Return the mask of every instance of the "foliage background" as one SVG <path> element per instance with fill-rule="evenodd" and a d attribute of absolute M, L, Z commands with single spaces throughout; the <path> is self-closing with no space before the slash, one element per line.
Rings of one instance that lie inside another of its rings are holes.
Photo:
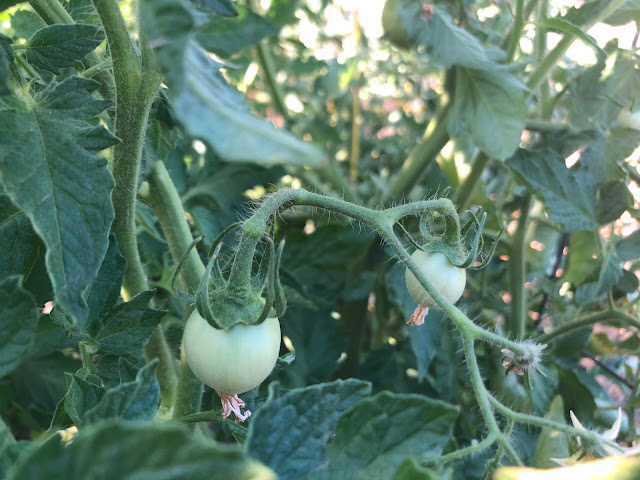
<path fill-rule="evenodd" d="M 403 283 L 404 267 L 375 232 L 340 216 L 301 206 L 279 215 L 275 234 L 286 239 L 282 275 L 289 305 L 283 318 L 282 367 L 245 399 L 255 413 L 248 428 L 221 420 L 210 388 L 195 409 L 214 414 L 194 430 L 215 437 L 217 444 L 165 423 L 172 416 L 176 393 L 166 392 L 149 340 L 160 324 L 173 358 L 178 360 L 185 307 L 172 292 L 171 280 L 181 253 L 172 252 L 157 162 L 161 161 L 183 205 L 191 234 L 205 236 L 197 251 L 202 259 L 224 227 L 251 214 L 253 202 L 281 187 L 304 188 L 375 208 L 443 195 L 454 200 L 464 221 L 471 211 L 488 213 L 485 234 L 489 242 L 507 227 L 487 268 L 468 273 L 468 288 L 459 305 L 470 319 L 498 333 L 547 343 L 540 374 L 532 374 L 530 390 L 514 373 L 505 376 L 499 349 L 478 342 L 476 353 L 487 388 L 511 408 L 567 423 L 570 409 L 588 428 L 610 428 L 619 405 L 625 413 L 619 444 L 631 447 L 637 439 L 638 367 L 639 150 L 640 132 L 619 115 L 636 109 L 640 90 L 636 27 L 640 6 L 631 0 L 588 31 L 591 19 L 609 3 L 517 2 L 530 12 L 519 32 L 513 7 L 504 2 L 440 1 L 426 18 L 420 2 L 408 2 L 400 16 L 413 45 L 405 51 L 381 37 L 379 2 L 272 0 L 269 6 L 220 1 L 186 2 L 162 0 L 118 4 L 131 31 L 143 26 L 164 82 L 150 109 L 138 176 L 123 194 L 117 164 L 136 125 L 115 126 L 115 118 L 144 118 L 142 111 L 126 110 L 137 94 L 132 78 L 113 74 L 100 17 L 91 2 L 75 0 L 61 4 L 76 25 L 57 25 L 42 2 L 0 2 L 0 188 L 0 411 L 3 421 L 0 468 L 12 478 L 31 478 L 39 472 L 103 472 L 109 463 L 115 476 L 171 467 L 190 478 L 207 478 L 201 459 L 221 477 L 270 475 L 265 465 L 282 478 L 410 478 L 481 478 L 490 461 L 509 463 L 495 447 L 440 465 L 432 459 L 480 441 L 487 431 L 464 362 L 459 335 L 443 313 L 433 309 L 422 328 L 404 325 L 415 306 Z M 571 436 L 528 425 L 503 423 L 524 464 L 544 469 L 580 450 Z M 123 216 L 116 198 L 140 188 L 135 211 L 136 242 L 148 288 L 127 295 L 126 262 L 131 247 L 116 241 Z M 100 446 L 123 442 L 121 463 L 95 455 Z M 564 42 L 574 45 L 554 59 L 548 54 Z M 71 436 L 79 435 L 64 449 L 55 431 Z M 234 246 L 230 240 L 221 253 L 231 260 Z M 408 221 L 403 227 L 415 235 L 419 225 Z M 435 217 L 429 226 L 438 234 L 443 228 Z M 41 310 L 52 299 L 56 307 L 46 315 Z M 517 43 L 508 36 L 513 30 L 522 34 Z"/>

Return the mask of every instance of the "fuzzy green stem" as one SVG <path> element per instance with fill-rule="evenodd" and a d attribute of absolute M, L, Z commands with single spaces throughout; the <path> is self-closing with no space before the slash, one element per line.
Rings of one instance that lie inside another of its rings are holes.
<path fill-rule="evenodd" d="M 142 75 L 142 67 L 118 4 L 115 0 L 93 0 L 105 30 L 111 56 L 116 88 L 116 100 L 115 135 L 121 139 L 120 143 L 114 147 L 113 172 L 116 184 L 112 194 L 115 216 L 112 229 L 116 236 L 121 253 L 128 260 L 123 289 L 125 300 L 148 288 L 147 282 L 138 251 L 135 223 L 135 210 L 136 196 L 142 151 L 150 109 L 160 83 L 159 72 L 149 71 Z"/>
<path fill-rule="evenodd" d="M 547 53 L 534 71 L 530 74 L 526 84 L 533 92 L 545 78 L 558 61 L 577 38 L 571 34 L 567 33 L 565 35 L 551 51 Z M 626 2 L 628 0 L 611 0 L 608 6 L 599 12 L 580 27 L 585 31 L 601 21 L 605 19 Z"/>
<path fill-rule="evenodd" d="M 450 453 L 443 455 L 436 459 L 431 458 L 425 459 L 422 463 L 425 467 L 434 466 L 439 467 L 447 463 L 465 456 L 476 454 L 488 448 L 497 441 L 497 436 L 493 434 L 489 434 L 486 438 L 479 442 L 463 448 L 458 449 Z"/>
<path fill-rule="evenodd" d="M 435 159 L 438 154 L 450 139 L 447 128 L 449 116 L 449 107 L 447 106 L 442 110 L 441 114 L 436 117 L 430 125 L 422 139 L 412 150 L 403 164 L 401 169 L 392 182 L 385 200 L 403 195 L 407 195 L 412 188 Z"/>
<path fill-rule="evenodd" d="M 173 259 L 177 263 L 186 251 L 193 239 L 179 195 L 162 161 L 157 161 L 149 178 L 149 199 L 153 210 L 159 222 Z M 203 386 L 201 381 L 196 378 L 183 355 L 178 375 L 174 408 L 174 418 L 194 413 L 199 411 L 202 398 Z M 191 292 L 195 292 L 206 269 L 196 251 L 192 250 L 185 261 L 180 277 L 185 288 Z"/>
<path fill-rule="evenodd" d="M 613 310 L 598 312 L 589 314 L 572 321 L 564 323 L 556 327 L 550 332 L 539 335 L 534 340 L 539 343 L 547 344 L 559 337 L 567 334 L 584 327 L 600 322 L 621 322 L 633 326 L 640 331 L 640 320 L 632 316 L 625 313 Z"/>
<path fill-rule="evenodd" d="M 180 197 L 163 162 L 157 160 L 149 178 L 149 200 L 154 213 L 160 224 L 171 254 L 175 262 L 179 261 L 193 240 Z M 191 293 L 196 291 L 205 272 L 205 268 L 195 248 L 189 254 L 183 265 L 180 276 L 185 288 Z"/>
<path fill-rule="evenodd" d="M 466 332 L 462 330 L 462 340 L 466 363 L 470 376 L 475 395 L 477 401 L 489 432 L 496 437 L 496 440 L 499 444 L 504 449 L 510 460 L 515 465 L 522 465 L 522 461 L 501 432 L 494 415 L 489 399 L 489 395 L 484 385 L 475 354 L 474 347 L 474 338 Z"/>
<path fill-rule="evenodd" d="M 144 354 L 147 362 L 151 362 L 155 357 L 159 359 L 156 375 L 160 387 L 161 405 L 170 408 L 175 405 L 178 382 L 177 371 L 177 366 L 173 355 L 164 335 L 162 326 L 158 326 L 152 333 L 147 344 L 144 346 Z"/>
<path fill-rule="evenodd" d="M 256 50 L 260 66 L 264 74 L 264 78 L 272 95 L 274 105 L 286 122 L 290 120 L 290 116 L 287 108 L 282 90 L 276 79 L 276 69 L 271 52 L 267 49 L 264 40 L 256 45 Z"/>
<path fill-rule="evenodd" d="M 201 407 L 203 391 L 204 391 L 203 383 L 195 376 L 188 363 L 182 348 L 181 356 L 181 360 L 178 379 L 177 395 L 174 408 L 173 418 L 176 419 L 199 412 Z"/>
<path fill-rule="evenodd" d="M 515 57 L 515 55 L 524 26 L 524 0 L 516 0 L 516 10 L 513 23 L 513 26 L 509 36 L 506 55 L 506 63 L 511 63 Z"/>
<path fill-rule="evenodd" d="M 467 208 L 472 194 L 484 170 L 490 159 L 487 155 L 481 152 L 476 157 L 472 166 L 471 170 L 456 192 L 456 201 L 458 205 L 458 211 L 461 212 Z"/>
<path fill-rule="evenodd" d="M 517 412 L 507 407 L 501 403 L 494 397 L 487 393 L 488 400 L 496 411 L 505 417 L 519 423 L 553 429 L 563 433 L 580 437 L 585 441 L 592 444 L 601 444 L 605 441 L 595 433 L 587 430 L 580 429 L 545 418 Z M 607 443 L 608 446 L 620 449 L 615 443 Z"/>
<path fill-rule="evenodd" d="M 517 228 L 512 240 L 509 263 L 509 270 L 511 297 L 510 309 L 511 313 L 508 323 L 512 338 L 524 339 L 528 317 L 527 312 L 527 291 L 525 287 L 526 273 L 525 263 L 526 251 L 526 232 L 528 221 L 531 198 L 530 194 L 527 194 L 523 201 L 520 211 Z"/>

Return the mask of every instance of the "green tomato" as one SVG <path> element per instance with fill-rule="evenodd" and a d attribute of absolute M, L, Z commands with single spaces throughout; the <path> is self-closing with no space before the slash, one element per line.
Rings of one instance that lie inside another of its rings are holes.
<path fill-rule="evenodd" d="M 259 325 L 251 325 L 237 324 L 226 330 L 213 328 L 195 309 L 186 323 L 183 338 L 183 346 L 186 359 L 194 373 L 201 381 L 220 393 L 231 395 L 246 392 L 260 385 L 272 371 L 278 357 L 281 339 L 279 319 L 269 318 Z"/>
<path fill-rule="evenodd" d="M 466 273 L 465 269 L 454 266 L 442 252 L 425 252 L 421 250 L 416 250 L 411 257 L 425 274 L 434 286 L 449 302 L 454 303 L 461 297 L 465 287 L 466 281 Z M 433 298 L 429 294 L 420 283 L 413 273 L 407 269 L 405 273 L 405 282 L 410 295 L 416 302 L 425 307 L 432 308 L 440 308 Z"/>

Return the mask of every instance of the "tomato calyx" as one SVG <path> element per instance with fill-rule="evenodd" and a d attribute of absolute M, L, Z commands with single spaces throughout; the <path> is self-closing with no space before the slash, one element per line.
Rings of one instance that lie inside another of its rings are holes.
<path fill-rule="evenodd" d="M 239 394 L 225 394 L 216 391 L 221 400 L 223 410 L 222 413 L 222 418 L 226 420 L 233 412 L 235 417 L 234 422 L 238 423 L 246 421 L 251 415 L 251 411 L 247 410 L 244 413 L 240 410 L 245 407 L 245 402 L 237 396 Z"/>

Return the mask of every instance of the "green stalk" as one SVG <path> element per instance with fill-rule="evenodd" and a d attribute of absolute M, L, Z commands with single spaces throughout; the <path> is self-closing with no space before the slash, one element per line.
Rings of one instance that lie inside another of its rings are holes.
<path fill-rule="evenodd" d="M 550 52 L 549 51 L 528 78 L 527 85 L 533 92 L 545 78 L 551 70 L 575 40 L 575 36 L 567 33 Z M 580 27 L 585 31 L 608 17 L 628 0 L 611 0 L 608 6 L 598 13 L 591 19 L 586 22 Z"/>
<path fill-rule="evenodd" d="M 528 221 L 531 198 L 530 194 L 527 194 L 520 209 L 520 215 L 518 222 L 517 229 L 513 237 L 510 254 L 509 263 L 509 274 L 511 294 L 511 314 L 508 323 L 512 338 L 522 339 L 525 335 L 527 320 L 527 291 L 525 287 L 526 273 L 525 263 L 526 251 L 525 238 Z"/>
<path fill-rule="evenodd" d="M 432 122 L 429 126 L 422 139 L 412 150 L 394 179 L 384 200 L 386 200 L 403 195 L 407 195 L 411 189 L 418 181 L 422 175 L 436 158 L 438 154 L 450 139 L 447 129 L 449 114 L 449 108 L 447 105 L 443 110 Z"/>
<path fill-rule="evenodd" d="M 143 145 L 151 106 L 161 82 L 161 75 L 153 63 L 142 64 L 128 30 L 117 0 L 93 0 L 94 5 L 106 32 L 116 89 L 116 112 L 114 122 L 115 135 L 122 141 L 115 146 L 112 171 L 116 184 L 112 194 L 115 217 L 112 227 L 118 241 L 119 249 L 128 262 L 122 290 L 123 298 L 127 301 L 137 294 L 148 289 L 148 284 L 139 255 L 135 223 L 136 197 Z M 145 350 L 147 360 L 158 358 L 157 377 L 160 385 L 162 405 L 172 406 L 175 400 L 176 384 L 175 361 L 165 338 L 162 327 L 158 326 L 151 336 Z M 149 47 L 143 42 L 143 51 Z"/>
<path fill-rule="evenodd" d="M 195 375 L 191 369 L 182 350 L 181 353 L 181 360 L 178 378 L 177 395 L 174 408 L 173 419 L 178 419 L 193 414 L 198 413 L 200 410 L 204 388 L 203 384 Z"/>
<path fill-rule="evenodd" d="M 600 322 L 620 322 L 634 327 L 640 331 L 640 320 L 632 316 L 622 312 L 614 310 L 605 311 L 592 313 L 576 319 L 559 325 L 549 332 L 540 335 L 534 338 L 535 342 L 547 344 L 559 337 L 570 333 L 581 328 Z"/>
<path fill-rule="evenodd" d="M 116 236 L 121 253 L 127 260 L 127 269 L 123 286 L 123 297 L 127 300 L 142 291 L 148 289 L 147 281 L 140 259 L 136 237 L 135 218 L 136 196 L 142 151 L 150 109 L 161 80 L 159 73 L 155 71 L 145 71 L 143 76 L 141 63 L 118 4 L 115 0 L 93 0 L 105 30 L 111 56 L 116 87 L 116 99 L 115 134 L 122 141 L 114 147 L 113 172 L 116 183 L 112 196 L 115 214 L 112 230 Z"/>
<path fill-rule="evenodd" d="M 490 159 L 486 154 L 480 152 L 475 159 L 470 172 L 463 182 L 460 185 L 456 193 L 456 201 L 458 205 L 458 211 L 463 212 L 467 207 L 473 192 L 484 170 Z"/>
<path fill-rule="evenodd" d="M 193 240 L 180 197 L 162 161 L 157 161 L 149 178 L 149 201 L 163 232 L 173 259 L 177 264 Z M 173 417 L 176 418 L 199 412 L 202 400 L 203 386 L 202 382 L 194 375 L 182 353 L 182 359 L 176 382 L 176 390 Z M 190 292 L 195 292 L 206 269 L 196 251 L 192 250 L 186 260 L 180 274 L 180 278 L 185 288 Z M 191 309 L 187 309 L 186 315 L 190 314 Z"/>
<path fill-rule="evenodd" d="M 508 38 L 506 54 L 506 63 L 511 63 L 515 57 L 515 55 L 524 26 L 524 0 L 516 0 L 516 9 L 513 26 Z"/>
<path fill-rule="evenodd" d="M 193 240 L 180 197 L 163 162 L 157 161 L 149 178 L 149 201 L 154 213 L 160 224 L 173 259 L 177 263 L 182 257 Z M 191 293 L 196 291 L 205 272 L 205 268 L 195 248 L 189 254 L 183 265 L 180 277 L 185 288 Z"/>
<path fill-rule="evenodd" d="M 270 52 L 266 47 L 265 42 L 262 41 L 256 45 L 256 50 L 260 66 L 261 66 L 266 82 L 273 97 L 274 104 L 279 112 L 283 117 L 286 123 L 291 119 L 287 108 L 282 90 L 276 79 L 276 70 L 275 63 Z"/>

